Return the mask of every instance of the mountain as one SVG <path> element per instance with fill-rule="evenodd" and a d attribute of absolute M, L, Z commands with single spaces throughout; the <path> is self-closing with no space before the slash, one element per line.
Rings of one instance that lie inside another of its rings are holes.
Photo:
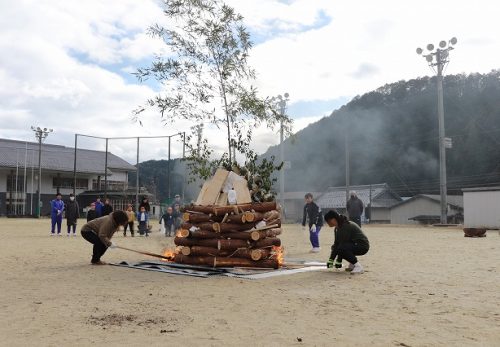
<path fill-rule="evenodd" d="M 403 197 L 420 193 L 439 194 L 439 158 L 436 77 L 425 77 L 388 84 L 373 91 L 357 97 L 330 115 L 305 128 L 284 142 L 285 161 L 291 161 L 291 168 L 285 171 L 285 191 L 323 191 L 328 187 L 345 185 L 345 173 L 346 139 L 348 144 L 350 161 L 350 185 L 386 183 Z M 500 70 L 495 70 L 487 74 L 453 75 L 445 76 L 443 81 L 446 137 L 452 138 L 453 148 L 447 150 L 447 168 L 448 192 L 460 194 L 462 188 L 477 186 L 500 185 Z M 279 157 L 279 146 L 273 146 L 262 157 Z"/>

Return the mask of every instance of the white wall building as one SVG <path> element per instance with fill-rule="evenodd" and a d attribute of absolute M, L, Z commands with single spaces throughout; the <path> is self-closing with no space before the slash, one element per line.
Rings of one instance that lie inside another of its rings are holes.
<path fill-rule="evenodd" d="M 391 224 L 432 224 L 440 222 L 441 208 L 440 199 L 440 195 L 434 195 L 418 194 L 395 205 L 391 208 L 390 215 Z M 447 196 L 448 210 L 448 219 L 450 223 L 460 223 L 463 212 L 463 196 Z"/>
<path fill-rule="evenodd" d="M 463 189 L 464 199 L 464 227 L 484 227 L 490 229 L 496 229 L 500 228 L 500 187 L 483 187 L 481 188 L 471 188 Z"/>

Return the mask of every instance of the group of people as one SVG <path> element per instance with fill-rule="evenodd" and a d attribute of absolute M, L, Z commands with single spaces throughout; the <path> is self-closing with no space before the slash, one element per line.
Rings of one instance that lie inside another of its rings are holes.
<path fill-rule="evenodd" d="M 61 230 L 62 226 L 63 214 L 64 214 L 67 221 L 67 236 L 70 236 L 72 231 L 73 236 L 76 236 L 76 230 L 77 220 L 80 216 L 79 211 L 79 206 L 75 199 L 74 195 L 72 194 L 69 195 L 69 201 L 65 202 L 62 199 L 62 193 L 57 193 L 55 199 L 50 202 L 51 210 L 51 236 L 58 235 L 56 236 L 61 236 Z M 56 225 L 57 227 L 57 235 L 56 232 Z"/>
<path fill-rule="evenodd" d="M 313 200 L 313 196 L 310 192 L 305 195 L 305 201 L 302 224 L 305 229 L 307 220 L 308 222 L 310 240 L 312 247 L 311 252 L 316 253 L 320 252 L 319 238 L 319 234 L 323 224 L 323 218 L 328 226 L 334 228 L 335 241 L 331 248 L 330 258 L 327 262 L 327 268 L 342 268 L 342 261 L 345 259 L 348 263 L 346 270 L 351 272 L 352 274 L 365 272 L 363 268 L 356 257 L 367 253 L 370 247 L 368 239 L 361 229 L 361 217 L 364 207 L 363 202 L 357 197 L 356 192 L 352 191 L 346 205 L 346 209 L 348 216 L 343 215 L 334 210 L 330 210 L 323 217 L 321 209 Z"/>
<path fill-rule="evenodd" d="M 150 205 L 146 196 L 139 206 L 139 210 L 136 214 L 129 203 L 126 211 L 118 210 L 101 217 L 90 220 L 82 227 L 81 232 L 83 238 L 93 244 L 93 254 L 91 260 L 91 264 L 96 265 L 102 265 L 106 263 L 101 260 L 102 255 L 106 252 L 108 248 L 114 248 L 118 246 L 111 241 L 113 234 L 122 226 L 124 229 L 124 237 L 129 229 L 132 237 L 134 236 L 134 225 L 137 220 L 140 235 L 148 236 L 151 229 L 149 221 Z M 180 219 L 180 208 L 181 204 L 180 195 L 176 195 L 174 203 L 168 207 L 165 213 L 160 219 L 160 223 L 164 222 L 165 228 L 165 236 L 171 236 L 175 232 L 174 228 L 180 226 L 180 221 L 177 222 L 175 218 Z"/>

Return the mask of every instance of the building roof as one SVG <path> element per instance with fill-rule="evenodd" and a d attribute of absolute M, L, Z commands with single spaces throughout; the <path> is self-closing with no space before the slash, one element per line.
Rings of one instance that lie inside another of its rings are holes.
<path fill-rule="evenodd" d="M 414 196 L 399 203 L 393 206 L 399 206 L 408 203 L 417 199 L 425 199 L 440 203 L 441 199 L 440 195 L 420 194 L 418 194 Z M 459 195 L 448 195 L 447 198 L 447 204 L 450 205 L 455 208 L 459 209 L 463 209 L 463 196 Z"/>
<path fill-rule="evenodd" d="M 26 168 L 38 167 L 38 155 L 39 145 L 35 142 L 28 142 L 4 139 L 0 139 L 0 167 L 16 168 L 16 166 L 24 168 L 25 160 L 26 159 Z M 42 151 L 41 166 L 43 170 L 51 170 L 63 172 L 73 172 L 74 166 L 74 148 L 67 147 L 59 145 L 46 144 L 42 144 Z M 105 162 L 105 152 L 92 150 L 77 149 L 77 165 L 76 169 L 78 173 L 104 174 Z M 110 170 L 136 171 L 135 167 L 119 157 L 109 152 L 108 153 L 108 175 Z"/>
<path fill-rule="evenodd" d="M 488 187 L 484 187 L 466 188 L 462 189 L 463 192 L 471 192 L 488 191 L 498 191 L 500 190 L 500 186 L 492 186 Z"/>
<path fill-rule="evenodd" d="M 371 208 L 387 208 L 392 206 L 401 201 L 401 197 L 391 190 L 387 184 L 383 183 L 383 184 L 364 185 L 354 186 L 350 186 L 349 191 L 355 191 L 358 198 L 362 200 L 365 206 L 370 202 L 370 189 L 371 191 Z M 316 203 L 323 208 L 345 208 L 346 202 L 346 188 L 345 187 L 331 187 L 324 193 L 316 199 Z"/>
<path fill-rule="evenodd" d="M 299 191 L 297 192 L 284 192 L 284 199 L 287 200 L 299 200 L 303 201 L 305 196 L 307 193 L 311 193 L 313 195 L 314 199 L 322 194 L 323 193 L 319 192 Z M 277 195 L 277 199 L 279 200 L 281 198 L 279 192 Z"/>

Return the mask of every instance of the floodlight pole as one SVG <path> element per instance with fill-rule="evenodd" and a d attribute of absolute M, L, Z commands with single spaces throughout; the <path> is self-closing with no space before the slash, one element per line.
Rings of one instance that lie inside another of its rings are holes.
<path fill-rule="evenodd" d="M 285 171 L 284 158 L 284 134 L 283 119 L 281 119 L 280 124 L 280 159 L 282 166 L 280 172 L 280 199 L 281 211 L 284 216 L 285 211 L 284 182 Z M 284 92 L 284 97 L 278 95 L 279 102 L 278 102 L 280 109 L 280 115 L 282 118 L 285 116 L 289 94 Z"/>
<path fill-rule="evenodd" d="M 170 168 L 171 152 L 171 136 L 169 136 L 168 139 L 168 153 L 167 172 L 167 185 L 168 183 L 167 190 L 167 194 L 169 200 L 171 196 L 171 172 Z"/>
<path fill-rule="evenodd" d="M 105 141 L 105 145 L 106 149 L 105 154 L 105 163 L 104 182 L 104 198 L 106 201 L 107 197 L 107 180 L 108 162 L 108 146 L 109 138 L 106 138 Z"/>
<path fill-rule="evenodd" d="M 447 188 L 446 165 L 445 133 L 444 118 L 443 88 L 442 80 L 443 81 L 442 71 L 444 62 L 441 58 L 441 51 L 439 48 L 436 53 L 437 65 L 437 86 L 438 106 L 439 140 L 439 150 L 440 170 L 440 174 L 441 218 L 441 224 L 447 224 Z"/>
<path fill-rule="evenodd" d="M 38 176 L 38 201 L 37 218 L 40 218 L 41 214 L 41 205 L 40 207 L 41 201 L 41 157 L 42 141 L 54 130 L 50 129 L 37 127 L 32 126 L 31 129 L 35 132 L 35 136 L 38 140 L 39 146 L 38 170 L 39 171 Z"/>
<path fill-rule="evenodd" d="M 446 143 L 445 136 L 444 113 L 443 90 L 443 68 L 448 62 L 449 52 L 455 48 L 451 47 L 456 44 L 457 38 L 453 38 L 447 42 L 445 41 L 441 41 L 438 48 L 434 51 L 434 45 L 430 44 L 427 45 L 427 49 L 429 53 L 423 55 L 431 68 L 435 66 L 437 67 L 437 75 L 436 79 L 437 85 L 437 97 L 438 119 L 439 141 L 439 153 L 440 175 L 440 208 L 441 212 L 440 219 L 441 224 L 447 224 L 447 188 L 446 165 Z M 417 48 L 417 54 L 422 54 L 423 52 L 422 48 Z"/>
<path fill-rule="evenodd" d="M 77 156 L 77 144 L 78 134 L 75 134 L 75 139 L 74 154 L 74 158 L 73 177 L 73 194 L 75 197 L 76 200 L 76 184 L 77 178 L 76 174 Z"/>
<path fill-rule="evenodd" d="M 136 194 L 135 211 L 137 212 L 139 209 L 139 153 L 140 141 L 140 137 L 137 137 L 137 144 L 136 163 Z"/>

